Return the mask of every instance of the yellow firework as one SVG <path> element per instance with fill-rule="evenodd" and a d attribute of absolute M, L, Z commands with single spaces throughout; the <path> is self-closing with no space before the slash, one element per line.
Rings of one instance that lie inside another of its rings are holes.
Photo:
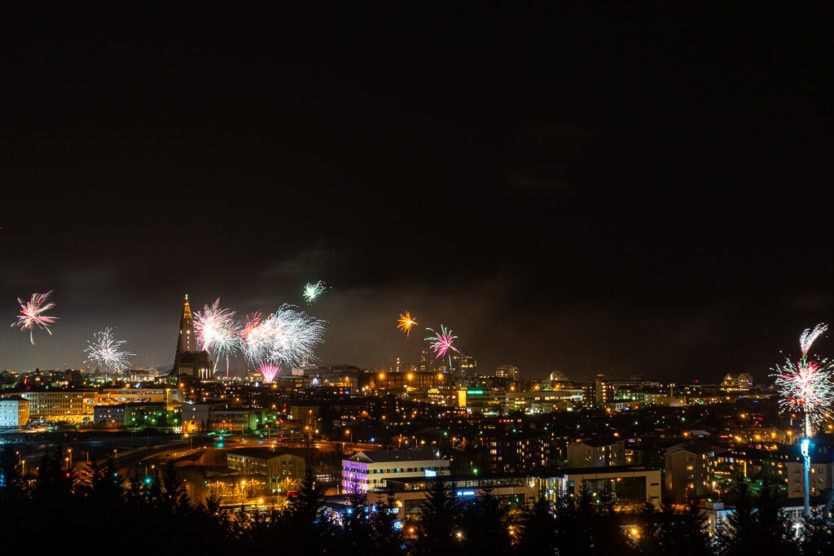
<path fill-rule="evenodd" d="M 413 326 L 418 324 L 416 320 L 411 316 L 410 312 L 407 311 L 401 314 L 397 322 L 397 328 L 403 331 L 408 336 Z"/>

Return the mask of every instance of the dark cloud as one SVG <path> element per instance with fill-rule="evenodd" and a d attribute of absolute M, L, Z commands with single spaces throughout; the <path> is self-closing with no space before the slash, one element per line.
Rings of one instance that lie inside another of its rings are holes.
<path fill-rule="evenodd" d="M 483 7 L 474 13 L 412 14 L 391 8 L 370 15 L 359 9 L 263 6 L 190 10 L 114 7 L 84 16 L 81 12 L 9 13 L 3 58 L 8 85 L 3 89 L 0 175 L 4 188 L 0 237 L 0 292 L 11 324 L 19 297 L 54 288 L 60 322 L 32 348 L 25 334 L 10 326 L 0 333 L 0 368 L 78 366 L 84 342 L 104 326 L 117 326 L 140 365 L 170 365 L 183 295 L 198 309 L 218 298 L 241 315 L 295 302 L 329 322 L 321 361 L 381 367 L 395 354 L 413 361 L 423 343 L 422 332 L 405 340 L 393 324 L 401 310 L 411 310 L 426 327 L 444 324 L 459 334 L 461 346 L 487 369 L 513 362 L 529 377 L 559 370 L 573 378 L 603 372 L 708 380 L 746 371 L 760 379 L 779 349 L 792 346 L 801 329 L 829 318 L 833 264 L 829 242 L 831 120 L 820 71 L 831 49 L 813 32 L 798 40 L 762 27 L 705 28 L 684 13 L 626 13 L 612 7 L 545 11 Z M 322 279 L 332 288 L 315 305 L 303 305 L 301 287 Z"/>

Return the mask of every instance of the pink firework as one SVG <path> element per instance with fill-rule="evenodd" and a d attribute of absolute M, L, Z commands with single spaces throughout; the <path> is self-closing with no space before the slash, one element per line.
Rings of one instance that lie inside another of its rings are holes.
<path fill-rule="evenodd" d="M 49 327 L 58 319 L 56 317 L 43 314 L 53 308 L 56 304 L 47 301 L 53 290 L 43 293 L 33 293 L 29 301 L 25 303 L 21 298 L 17 298 L 21 308 L 20 314 L 15 322 L 10 325 L 13 327 L 17 326 L 22 330 L 29 330 L 30 341 L 34 346 L 33 330 L 36 327 L 46 330 L 51 336 L 52 333 Z"/>
<path fill-rule="evenodd" d="M 245 341 L 252 335 L 257 333 L 262 321 L 262 314 L 258 311 L 246 315 L 244 325 L 240 333 L 241 338 Z"/>
<path fill-rule="evenodd" d="M 439 333 L 430 328 L 425 329 L 435 334 L 424 339 L 430 342 L 430 347 L 435 354 L 435 358 L 440 358 L 448 354 L 450 368 L 451 366 L 451 355 L 450 350 L 460 354 L 459 349 L 453 345 L 454 342 L 458 337 L 452 334 L 452 331 L 448 329 L 441 323 L 441 330 Z"/>
<path fill-rule="evenodd" d="M 260 367 L 259 371 L 262 375 L 265 383 L 272 383 L 275 377 L 280 371 L 281 367 L 276 365 L 270 364 L 265 364 Z"/>
<path fill-rule="evenodd" d="M 786 359 L 785 363 L 774 370 L 775 384 L 781 395 L 779 403 L 784 410 L 802 412 L 805 418 L 805 435 L 809 437 L 811 423 L 822 423 L 834 402 L 834 383 L 832 379 L 834 364 L 827 358 L 809 358 L 808 354 L 814 341 L 827 330 L 827 324 L 819 324 L 812 330 L 807 328 L 800 337 L 801 358 L 796 362 Z"/>

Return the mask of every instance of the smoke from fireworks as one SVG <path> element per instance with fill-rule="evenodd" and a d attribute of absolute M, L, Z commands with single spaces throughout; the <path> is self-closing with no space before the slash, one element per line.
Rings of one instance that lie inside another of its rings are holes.
<path fill-rule="evenodd" d="M 419 323 L 411 316 L 410 312 L 406 311 L 403 313 L 401 313 L 397 322 L 397 328 L 405 333 L 409 337 L 412 327 Z"/>
<path fill-rule="evenodd" d="M 33 293 L 28 302 L 24 302 L 20 297 L 18 299 L 21 309 L 16 321 L 11 324 L 11 328 L 16 326 L 23 330 L 29 330 L 30 342 L 34 345 L 33 331 L 35 327 L 45 330 L 52 335 L 49 325 L 53 324 L 57 319 L 56 317 L 43 314 L 53 308 L 56 304 L 47 301 L 53 290 L 44 293 Z"/>
<path fill-rule="evenodd" d="M 234 318 L 235 312 L 225 308 L 220 307 L 220 298 L 217 298 L 212 306 L 205 305 L 203 311 L 196 312 L 194 316 L 194 328 L 202 349 L 210 352 L 215 361 L 214 366 L 216 370 L 218 360 L 224 355 L 229 356 L 239 349 L 241 328 Z"/>
<path fill-rule="evenodd" d="M 123 351 L 120 347 L 127 342 L 115 338 L 113 331 L 109 326 L 103 330 L 95 333 L 93 339 L 84 350 L 88 354 L 87 360 L 93 362 L 113 371 L 123 370 L 128 364 L 128 358 L 136 354 Z"/>
<path fill-rule="evenodd" d="M 436 359 L 448 354 L 449 358 L 449 365 L 451 370 L 452 363 L 450 350 L 459 353 L 459 349 L 452 344 L 458 337 L 452 334 L 452 331 L 441 324 L 441 330 L 439 333 L 430 328 L 425 328 L 434 334 L 424 339 L 430 343 L 430 348 L 435 354 Z"/>
<path fill-rule="evenodd" d="M 304 289 L 303 296 L 307 303 L 310 304 L 316 299 L 322 295 L 326 290 L 326 283 L 320 280 L 314 283 L 307 283 Z"/>
<path fill-rule="evenodd" d="M 807 328 L 800 336 L 801 359 L 793 363 L 788 357 L 784 364 L 774 369 L 775 384 L 781 396 L 779 402 L 781 407 L 786 410 L 799 412 L 805 414 L 805 436 L 809 435 L 808 427 L 811 422 L 818 424 L 822 422 L 834 402 L 834 384 L 832 384 L 832 372 L 834 365 L 825 357 L 809 361 L 808 353 L 814 341 L 827 330 L 827 325 L 819 324 L 812 330 Z"/>
<path fill-rule="evenodd" d="M 253 368 L 259 368 L 266 364 L 287 368 L 295 367 L 305 362 L 315 359 L 315 349 L 321 341 L 325 328 L 325 322 L 312 317 L 290 305 L 284 304 L 277 311 L 264 317 L 258 313 L 253 314 L 243 328 L 241 347 L 243 354 Z"/>

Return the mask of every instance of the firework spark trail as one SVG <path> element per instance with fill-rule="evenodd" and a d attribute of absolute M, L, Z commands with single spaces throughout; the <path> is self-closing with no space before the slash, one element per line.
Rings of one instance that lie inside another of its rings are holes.
<path fill-rule="evenodd" d="M 35 344 L 33 334 L 34 328 L 37 327 L 47 331 L 51 336 L 52 333 L 49 327 L 58 319 L 56 317 L 43 314 L 55 306 L 55 302 L 47 302 L 48 298 L 52 294 L 54 290 L 43 293 L 33 293 L 28 302 L 24 302 L 20 297 L 18 299 L 21 309 L 16 321 L 11 324 L 11 328 L 16 326 L 23 330 L 29 330 L 30 341 L 33 346 Z"/>
<path fill-rule="evenodd" d="M 418 324 L 417 320 L 411 316 L 410 311 L 406 311 L 403 313 L 401 313 L 397 322 L 397 328 L 404 332 L 409 337 L 412 327 Z"/>
<path fill-rule="evenodd" d="M 286 304 L 264 318 L 257 314 L 251 316 L 243 329 L 241 346 L 245 357 L 253 367 L 258 368 L 266 364 L 270 364 L 287 368 L 297 366 L 303 362 L 315 359 L 314 350 L 322 340 L 326 323 L 297 310 L 292 306 Z"/>
<path fill-rule="evenodd" d="M 226 371 L 228 375 L 228 363 L 229 357 L 240 349 L 241 342 L 240 333 L 240 325 L 235 321 L 229 321 L 225 326 L 218 330 L 215 336 L 212 348 L 216 359 L 215 364 L 215 370 L 219 359 L 224 356 L 226 357 L 227 367 Z"/>
<path fill-rule="evenodd" d="M 117 340 L 114 335 L 111 327 L 107 327 L 103 330 L 99 331 L 94 334 L 93 340 L 88 342 L 88 346 L 84 350 L 88 355 L 87 360 L 93 362 L 113 371 L 122 370 L 128 365 L 128 358 L 135 355 L 135 354 L 121 350 L 121 346 L 125 344 L 125 340 Z"/>
<path fill-rule="evenodd" d="M 832 372 L 834 365 L 829 359 L 823 358 L 808 361 L 808 353 L 814 341 L 827 330 L 827 325 L 819 324 L 812 330 L 807 328 L 800 336 L 800 345 L 803 357 L 795 363 L 787 357 L 785 363 L 775 369 L 771 376 L 775 376 L 775 384 L 780 394 L 779 404 L 785 410 L 799 412 L 805 414 L 806 426 L 805 436 L 809 434 L 808 428 L 811 422 L 818 424 L 822 422 L 834 402 L 834 383 L 832 383 Z"/>
<path fill-rule="evenodd" d="M 827 324 L 820 323 L 815 326 L 813 330 L 809 329 L 804 330 L 800 337 L 800 343 L 802 358 L 805 359 L 812 345 L 816 339 L 826 331 L 828 327 Z"/>
<path fill-rule="evenodd" d="M 209 351 L 215 360 L 214 369 L 216 371 L 217 361 L 224 355 L 230 355 L 240 348 L 240 325 L 234 319 L 235 312 L 220 306 L 220 298 L 217 298 L 212 306 L 205 305 L 203 311 L 196 312 L 194 316 L 194 328 L 203 350 Z"/>
<path fill-rule="evenodd" d="M 449 365 L 450 371 L 452 366 L 451 351 L 460 353 L 459 349 L 452 344 L 458 337 L 452 334 L 452 331 L 441 324 L 439 333 L 430 328 L 425 328 L 434 334 L 424 339 L 430 343 L 430 348 L 435 354 L 436 359 L 448 354 L 449 358 Z"/>
<path fill-rule="evenodd" d="M 307 303 L 310 304 L 316 299 L 322 295 L 326 290 L 326 283 L 320 280 L 314 283 L 307 283 L 304 289 L 303 296 Z"/>
<path fill-rule="evenodd" d="M 281 371 L 281 367 L 276 365 L 270 364 L 266 364 L 261 366 L 259 370 L 264 379 L 264 382 L 269 383 L 273 383 L 274 377 Z"/>

